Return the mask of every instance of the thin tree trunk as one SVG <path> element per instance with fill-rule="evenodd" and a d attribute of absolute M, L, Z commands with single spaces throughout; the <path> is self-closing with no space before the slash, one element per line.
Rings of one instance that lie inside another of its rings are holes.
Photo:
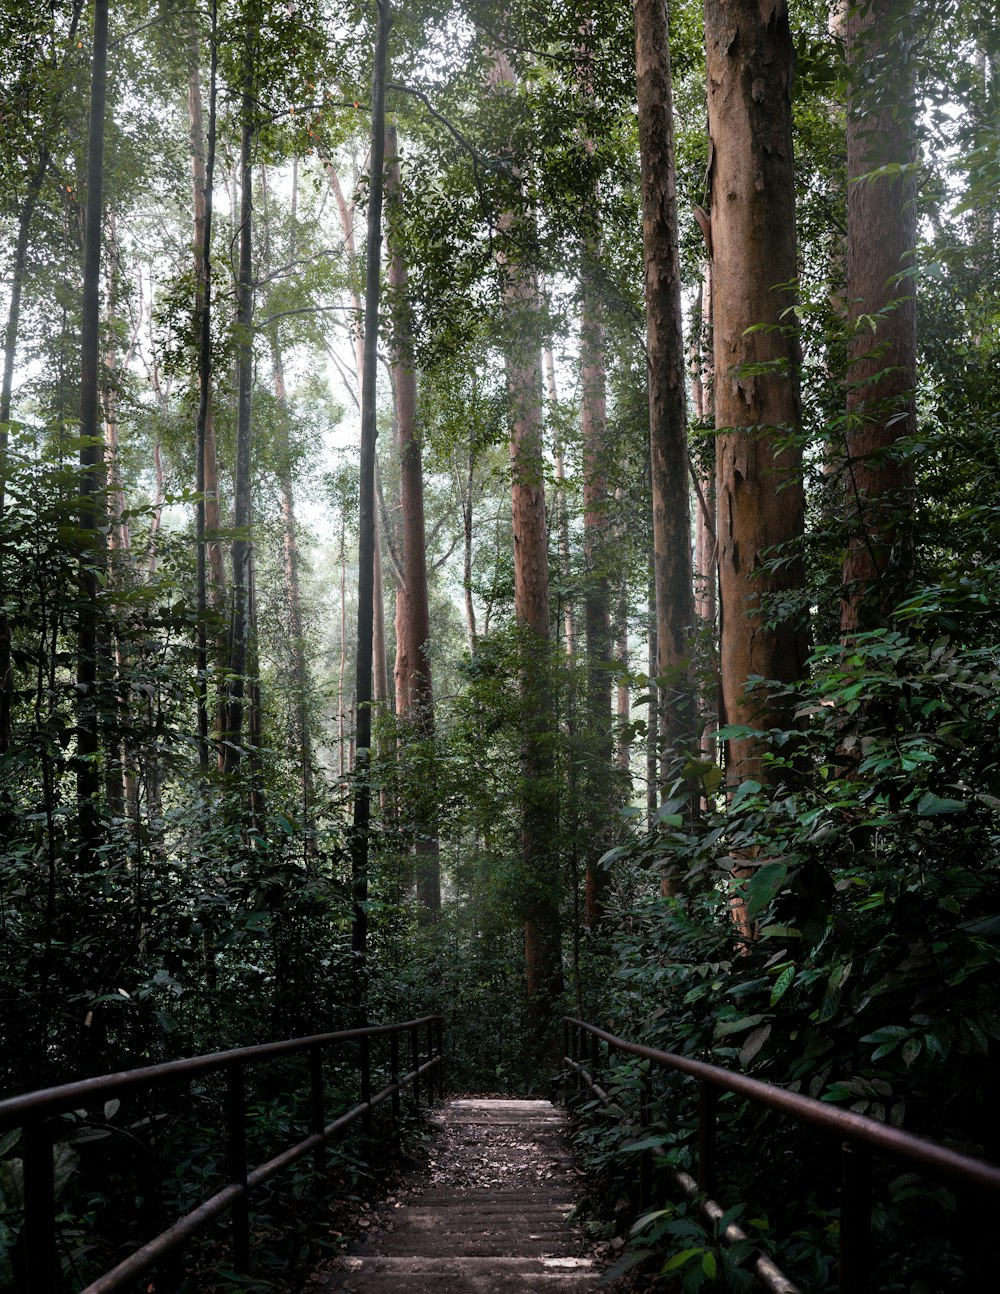
<path fill-rule="evenodd" d="M 658 658 L 655 568 L 653 553 L 651 545 L 649 549 L 647 595 L 647 654 L 648 692 L 646 747 L 646 812 L 647 830 L 653 830 L 659 799 L 658 754 L 658 726 L 657 722 L 658 694 L 656 675 Z"/>
<path fill-rule="evenodd" d="M 347 654 L 346 620 L 346 520 L 342 510 L 340 534 L 340 602 L 341 612 L 340 619 L 341 639 L 338 681 L 338 773 L 341 784 L 344 784 L 349 763 L 345 765 L 345 697 L 344 688 Z"/>
<path fill-rule="evenodd" d="M 470 657 L 475 657 L 477 641 L 477 624 L 472 589 L 473 519 L 473 499 L 475 452 L 473 443 L 470 436 L 464 484 L 461 488 L 461 499 L 463 526 L 463 576 L 465 613 L 468 645 Z M 473 404 L 476 397 L 473 393 Z"/>
<path fill-rule="evenodd" d="M 120 562 L 130 567 L 132 543 L 120 466 L 118 426 L 118 404 L 119 382 L 131 363 L 144 311 L 140 279 L 140 294 L 138 318 L 129 344 L 119 366 L 112 329 L 109 325 L 104 361 L 106 380 L 103 396 L 104 418 L 105 505 L 108 511 L 108 588 L 113 587 L 121 578 Z M 139 823 L 138 784 L 133 751 L 129 750 L 127 740 L 118 738 L 106 752 L 105 783 L 110 816 L 126 820 L 137 833 Z M 113 622 L 109 630 L 114 659 L 114 685 L 110 699 L 115 711 L 111 726 L 115 732 L 129 731 L 129 688 L 125 680 L 128 666 L 127 654 Z M 106 282 L 108 321 L 110 325 L 116 295 L 119 254 L 116 221 L 112 210 L 107 213 Z"/>
<path fill-rule="evenodd" d="M 288 428 L 289 414 L 282 352 L 276 331 L 272 330 L 270 339 L 275 395 L 278 408 L 279 451 L 282 461 L 280 482 L 283 566 L 285 589 L 289 618 L 289 638 L 295 694 L 294 702 L 296 735 L 300 754 L 305 828 L 310 828 L 313 802 L 312 754 L 310 723 L 311 683 L 305 645 L 299 574 L 299 561 L 291 468 L 291 448 Z"/>
<path fill-rule="evenodd" d="M 543 363 L 546 397 L 552 420 L 556 425 L 554 454 L 557 497 L 556 501 L 558 534 L 559 562 L 564 589 L 562 600 L 565 650 L 568 657 L 576 653 L 576 633 L 573 598 L 569 593 L 571 574 L 571 561 L 569 537 L 569 518 L 565 492 L 565 459 L 561 433 L 558 427 L 558 396 L 554 364 L 554 355 L 550 345 L 543 348 Z"/>
<path fill-rule="evenodd" d="M 80 425 L 81 508 L 80 585 L 81 603 L 77 625 L 77 792 L 81 843 L 88 853 L 96 846 L 99 815 L 98 799 L 100 787 L 98 713 L 98 685 L 99 572 L 105 549 L 100 529 L 103 482 L 102 443 L 99 426 L 100 303 L 106 87 L 108 39 L 108 0 L 94 0 L 93 54 L 88 141 L 87 186 L 81 336 Z"/>
<path fill-rule="evenodd" d="M 849 9 L 843 22 L 848 61 L 852 71 L 847 130 L 847 314 L 854 331 L 848 349 L 846 506 L 853 525 L 843 569 L 842 631 L 846 635 L 887 624 L 906 586 L 913 565 L 910 526 L 915 495 L 912 464 L 899 452 L 898 443 L 915 432 L 917 313 L 913 268 L 917 234 L 917 187 L 912 166 L 916 154 L 913 73 L 907 59 L 905 22 L 909 11 L 897 0 L 875 0 L 869 5 Z M 901 165 L 910 169 L 871 176 L 876 169 Z"/>
<path fill-rule="evenodd" d="M 787 683 L 802 676 L 807 641 L 802 623 L 786 615 L 774 624 L 765 609 L 768 597 L 792 595 L 802 584 L 802 566 L 788 550 L 802 534 L 804 510 L 800 447 L 790 441 L 799 429 L 798 347 L 785 314 L 795 299 L 789 284 L 796 276 L 795 202 L 791 126 L 792 43 L 785 0 L 773 0 L 763 8 L 754 0 L 705 0 L 709 106 L 714 360 L 717 445 L 722 697 L 725 722 L 764 728 L 792 725 L 792 707 L 765 685 L 747 691 L 750 675 Z M 759 741 L 750 737 L 729 740 L 727 765 L 730 783 L 766 776 Z M 778 549 L 786 559 L 778 571 L 765 567 Z"/>
<path fill-rule="evenodd" d="M 257 613 L 254 554 L 251 549 L 248 576 L 248 615 L 249 621 L 248 666 L 249 670 L 248 689 L 247 724 L 251 822 L 256 836 L 263 836 L 266 826 L 265 778 L 261 753 L 264 744 L 262 707 L 258 650 Z"/>
<path fill-rule="evenodd" d="M 690 542 L 685 355 L 681 310 L 672 113 L 672 86 L 667 15 L 663 0 L 634 0 L 637 90 L 643 205 L 654 571 L 656 588 L 660 731 L 663 745 L 663 777 L 668 775 L 671 751 L 690 746 L 694 727 L 689 635 L 694 616 Z"/>
<path fill-rule="evenodd" d="M 272 324 L 269 333 L 275 396 L 277 407 L 277 446 L 280 464 L 280 496 L 284 582 L 289 619 L 289 636 L 294 692 L 295 733 L 301 765 L 303 824 L 308 833 L 311 826 L 313 797 L 312 756 L 310 717 L 311 680 L 305 648 L 291 461 L 290 412 L 285 381 L 284 360 L 276 325 Z M 269 197 L 266 170 L 261 166 L 261 190 L 264 212 L 265 273 L 272 267 Z M 297 205 L 296 172 L 291 195 L 293 232 L 289 250 L 289 262 L 295 259 L 294 214 Z"/>
<path fill-rule="evenodd" d="M 201 317 L 210 307 L 210 245 L 215 155 L 216 99 L 216 38 L 213 34 L 211 55 L 209 121 L 207 142 L 203 117 L 199 61 L 200 55 L 196 38 L 192 50 L 192 68 L 189 78 L 188 92 L 194 204 L 195 310 Z M 209 535 L 216 536 L 221 526 L 218 461 L 211 395 L 212 372 L 210 363 L 203 371 L 199 368 L 199 382 L 205 393 L 206 405 L 200 457 L 204 478 L 200 493 L 204 494 L 204 527 Z M 207 589 L 207 603 L 218 611 L 224 603 L 226 592 L 226 570 L 222 543 L 217 537 L 207 540 L 206 553 L 210 577 Z"/>
<path fill-rule="evenodd" d="M 385 704 L 391 713 L 396 709 L 395 698 L 390 695 L 388 679 L 382 550 L 383 528 L 376 512 L 373 579 L 374 599 L 373 643 L 374 701 Z M 357 256 L 353 222 L 353 206 L 347 203 L 336 169 L 328 160 L 324 160 L 324 168 L 336 200 L 349 263 L 353 263 Z M 358 390 L 358 406 L 360 412 L 364 365 L 364 333 L 362 303 L 353 287 L 349 294 L 356 324 L 352 330 L 352 335 Z"/>
<path fill-rule="evenodd" d="M 104 419 L 104 450 L 106 477 L 106 497 L 109 514 L 108 548 L 113 552 L 130 553 L 132 544 L 123 484 L 121 476 L 118 428 L 118 403 L 119 369 L 113 334 L 110 330 L 104 360 L 107 379 L 103 397 Z M 112 309 L 117 285 L 117 264 L 118 260 L 117 227 L 113 211 L 107 213 L 107 257 L 106 290 L 109 315 Z M 132 360 L 141 319 L 137 326 L 122 361 L 120 370 L 123 375 Z"/>
<path fill-rule="evenodd" d="M 189 119 L 193 177 L 195 292 L 195 315 L 199 336 L 199 384 L 195 439 L 196 483 L 196 590 L 198 620 L 196 655 L 197 722 L 199 763 L 203 776 L 209 769 L 209 702 L 207 613 L 209 604 L 208 565 L 216 572 L 212 554 L 217 544 L 206 545 L 206 533 L 214 516 L 213 530 L 218 528 L 218 484 L 213 421 L 211 415 L 212 346 L 211 335 L 212 277 L 211 245 L 216 134 L 218 34 L 217 27 L 217 4 L 213 0 L 211 10 L 209 113 L 207 141 L 203 129 L 199 65 L 200 53 L 196 36 L 191 50 L 192 68 L 189 78 Z M 217 597 L 222 589 L 221 580 L 213 577 L 212 588 Z"/>
<path fill-rule="evenodd" d="M 432 742 L 434 733 L 433 689 L 428 644 L 430 633 L 421 447 L 417 429 L 417 383 L 408 298 L 408 271 L 396 228 L 402 196 L 396 130 L 391 123 L 386 129 L 386 195 L 389 237 L 388 285 L 392 296 L 393 322 L 391 355 L 396 403 L 400 475 L 402 562 L 404 579 L 396 587 L 396 649 L 395 676 L 398 713 L 423 743 Z M 440 917 L 440 870 L 437 825 L 422 815 L 415 824 L 416 888 L 419 920 L 432 923 Z"/>
<path fill-rule="evenodd" d="M 377 705 L 385 707 L 391 713 L 395 708 L 390 692 L 388 676 L 386 623 L 384 599 L 383 572 L 380 549 L 381 532 L 382 528 L 377 519 L 374 547 L 373 576 L 374 615 L 373 620 L 373 698 Z"/>
<path fill-rule="evenodd" d="M 628 679 L 629 659 L 629 611 L 627 571 L 623 568 L 620 575 L 616 621 L 616 651 L 617 663 L 623 671 L 619 676 L 616 693 L 617 741 L 616 764 L 621 773 L 628 775 L 631 767 L 631 750 L 628 732 L 631 716 L 631 697 Z"/>
<path fill-rule="evenodd" d="M 716 665 L 718 654 L 717 616 L 718 562 L 715 453 L 713 445 L 712 457 L 699 473 L 699 495 L 696 517 L 695 557 L 696 579 L 695 611 L 702 624 L 711 664 L 710 682 L 699 699 L 701 718 L 701 755 L 704 762 L 715 763 L 718 699 L 718 683 Z M 711 288 L 711 264 L 709 260 L 704 267 L 698 302 L 697 329 L 693 345 L 692 399 L 698 423 L 704 428 L 715 429 L 714 379 L 711 326 L 712 295 Z"/>
<path fill-rule="evenodd" d="M 356 670 L 357 742 L 355 791 L 353 808 L 352 883 L 353 907 L 352 948 L 356 965 L 355 1007 L 360 1018 L 366 1015 L 367 902 L 369 853 L 374 555 L 376 526 L 375 471 L 377 349 L 381 262 L 386 65 L 389 30 L 392 18 L 389 0 L 378 0 L 378 28 L 372 87 L 371 153 L 366 261 L 365 333 L 359 491 L 359 553 L 358 640 Z"/>
<path fill-rule="evenodd" d="M 558 858 L 551 842 L 551 824 L 558 818 L 553 789 L 554 766 L 547 539 L 544 482 L 543 431 L 539 325 L 539 292 L 535 275 L 506 251 L 501 260 L 504 287 L 506 372 L 511 421 L 512 502 L 516 620 L 521 632 L 522 752 L 522 821 L 521 842 L 526 986 L 533 1046 L 542 1053 L 553 1007 L 563 992 Z M 514 83 L 514 72 L 508 58 L 502 52 L 494 53 L 490 84 L 497 95 Z M 500 219 L 501 228 L 512 251 L 517 234 L 525 232 L 526 218 L 507 211 Z"/>
<path fill-rule="evenodd" d="M 250 632 L 250 587 L 252 552 L 249 530 L 251 523 L 251 456 L 253 359 L 252 174 L 253 118 L 255 110 L 254 83 L 249 31 L 246 35 L 241 109 L 239 263 L 237 290 L 237 364 L 238 392 L 234 518 L 237 534 L 232 543 L 232 607 L 222 767 L 227 774 L 235 772 L 241 762 Z"/>

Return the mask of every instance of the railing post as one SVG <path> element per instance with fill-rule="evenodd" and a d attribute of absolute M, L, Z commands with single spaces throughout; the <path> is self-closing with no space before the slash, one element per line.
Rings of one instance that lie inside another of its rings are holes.
<path fill-rule="evenodd" d="M 410 1030 L 411 1046 L 411 1067 L 414 1073 L 413 1084 L 413 1097 L 415 1110 L 419 1111 L 420 1103 L 419 1049 L 419 1025 L 413 1025 Z"/>
<path fill-rule="evenodd" d="M 868 1269 L 871 1216 L 872 1181 L 872 1157 L 869 1148 L 844 1141 L 841 1150 L 841 1171 L 839 1249 L 839 1294 L 866 1294 L 868 1283 Z"/>
<path fill-rule="evenodd" d="M 250 1236 L 247 1176 L 244 1067 L 240 1062 L 226 1066 L 227 1166 L 229 1181 L 241 1187 L 241 1193 L 234 1202 L 232 1213 L 233 1267 L 238 1274 L 247 1274 L 250 1269 Z"/>
<path fill-rule="evenodd" d="M 640 1137 L 649 1130 L 651 1119 L 652 1079 L 652 1063 L 647 1061 L 647 1069 L 641 1074 L 639 1104 Z M 641 1151 L 640 1168 L 640 1205 L 644 1208 L 650 1204 L 652 1193 L 652 1152 L 648 1149 Z"/>
<path fill-rule="evenodd" d="M 24 1125 L 22 1135 L 24 1209 L 24 1274 L 26 1294 L 54 1294 L 58 1287 L 56 1246 L 53 1143 L 51 1123 L 43 1119 L 36 1119 Z"/>
<path fill-rule="evenodd" d="M 438 1069 L 438 1092 L 439 1098 L 443 1103 L 445 1094 L 444 1069 L 443 1019 L 440 1015 L 435 1019 L 435 1025 L 437 1041 Z"/>
<path fill-rule="evenodd" d="M 599 1040 L 596 1034 L 590 1034 L 590 1053 L 591 1077 L 593 1082 L 597 1083 L 600 1056 L 599 1047 Z"/>
<path fill-rule="evenodd" d="M 360 1037 L 360 1100 L 366 1107 L 361 1116 L 363 1132 L 366 1139 L 370 1140 L 372 1133 L 372 1115 L 370 1104 L 372 1094 L 371 1075 L 371 1053 L 370 1038 L 367 1034 Z"/>
<path fill-rule="evenodd" d="M 428 1060 L 429 1062 L 433 1057 L 434 1052 L 433 1037 L 433 1021 L 429 1018 L 426 1025 L 426 1033 Z M 434 1069 L 428 1070 L 428 1103 L 430 1107 L 434 1104 L 435 1077 Z"/>
<path fill-rule="evenodd" d="M 699 1085 L 699 1130 L 698 1181 L 699 1189 L 707 1195 L 712 1195 L 715 1188 L 715 1167 L 716 1153 L 718 1092 L 714 1087 L 702 1079 Z"/>
<path fill-rule="evenodd" d="M 325 1126 L 325 1109 L 322 1047 L 319 1044 L 309 1049 L 308 1056 L 308 1064 L 310 1084 L 310 1132 L 315 1135 L 323 1133 Z M 325 1171 L 326 1151 L 325 1144 L 320 1144 L 314 1152 L 314 1165 L 318 1184 Z"/>

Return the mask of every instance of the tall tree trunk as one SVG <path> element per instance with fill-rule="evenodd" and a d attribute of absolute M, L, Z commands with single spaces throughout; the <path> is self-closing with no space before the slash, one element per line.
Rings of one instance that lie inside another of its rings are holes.
<path fill-rule="evenodd" d="M 403 579 L 396 587 L 396 650 L 395 677 L 398 714 L 424 743 L 432 742 L 434 731 L 433 689 L 428 644 L 430 634 L 421 446 L 417 426 L 417 380 L 409 309 L 407 265 L 398 234 L 399 207 L 402 200 L 397 135 L 393 124 L 386 128 L 386 192 L 389 260 L 388 283 L 392 297 L 393 329 L 391 357 L 395 388 L 400 469 L 401 530 Z M 422 921 L 436 922 L 440 914 L 440 873 L 437 825 L 423 816 L 415 824 L 416 884 L 418 915 Z"/>
<path fill-rule="evenodd" d="M 304 637 L 292 471 L 292 452 L 290 430 L 290 413 L 285 379 L 284 358 L 276 324 L 271 324 L 269 333 L 274 389 L 277 408 L 277 447 L 280 464 L 280 503 L 282 523 L 282 551 L 286 601 L 289 616 L 290 646 L 294 694 L 294 728 L 301 766 L 303 825 L 308 831 L 311 826 L 313 799 L 312 754 L 310 719 L 311 682 Z M 273 264 L 268 183 L 266 170 L 262 165 L 260 175 L 264 220 L 264 268 L 267 273 Z M 292 200 L 292 231 L 288 259 L 293 263 L 295 258 L 294 224 L 297 201 L 297 172 L 293 175 Z"/>
<path fill-rule="evenodd" d="M 684 341 L 681 313 L 672 108 L 672 89 L 667 13 L 664 0 L 634 0 L 637 90 L 643 205 L 654 571 L 656 588 L 659 714 L 665 777 L 672 749 L 690 745 L 694 726 L 689 637 L 693 616 Z"/>
<path fill-rule="evenodd" d="M 395 710 L 394 696 L 390 695 L 388 679 L 384 595 L 382 543 L 384 537 L 377 510 L 373 563 L 374 616 L 373 625 L 373 698 L 375 702 L 384 704 L 390 712 Z M 336 169 L 325 159 L 324 168 L 336 200 L 349 263 L 353 263 L 357 256 L 353 222 L 353 206 L 347 203 Z M 364 334 L 362 303 L 356 291 L 351 287 L 350 297 L 355 323 L 352 334 L 358 392 L 358 407 L 360 412 L 364 365 Z"/>
<path fill-rule="evenodd" d="M 558 857 L 551 840 L 551 826 L 558 816 L 554 790 L 553 709 L 550 676 L 550 625 L 544 471 L 539 289 L 534 273 L 516 260 L 518 236 L 525 234 L 528 217 L 509 211 L 500 219 L 506 249 L 501 256 L 505 313 L 506 378 L 511 414 L 512 505 L 516 620 L 520 630 L 522 723 L 522 812 L 521 847 L 526 985 L 533 1044 L 541 1055 L 554 1006 L 563 992 Z M 514 84 L 514 71 L 506 55 L 494 52 L 490 84 L 497 95 Z"/>
<path fill-rule="evenodd" d="M 475 657 L 477 641 L 477 624 L 472 585 L 473 529 L 473 505 L 475 450 L 473 441 L 470 437 L 464 474 L 460 474 L 456 465 L 456 475 L 459 481 L 463 526 L 463 573 L 464 599 L 467 639 L 470 657 Z M 473 377 L 473 405 L 475 402 L 475 377 Z"/>
<path fill-rule="evenodd" d="M 207 142 L 203 117 L 198 44 L 194 43 L 188 92 L 194 204 L 195 297 L 196 311 L 200 313 L 209 307 L 210 251 L 215 143 L 215 39 L 213 34 L 211 56 L 209 121 Z M 217 535 L 221 525 L 218 460 L 211 395 L 211 369 L 210 365 L 203 377 L 206 393 L 206 411 L 201 459 L 203 464 L 204 526 L 209 535 Z M 210 579 L 208 585 L 208 601 L 216 611 L 223 607 L 226 591 L 226 577 L 223 546 L 218 537 L 207 541 L 206 550 Z"/>
<path fill-rule="evenodd" d="M 554 445 L 555 470 L 557 497 L 556 502 L 558 537 L 559 567 L 564 589 L 562 602 L 563 608 L 564 640 L 566 654 L 571 657 L 576 653 L 576 630 L 573 598 L 569 592 L 571 576 L 571 561 L 569 535 L 569 515 L 565 491 L 565 459 L 563 439 L 558 423 L 558 396 L 552 347 L 547 345 L 543 350 L 543 364 L 546 399 L 555 428 Z"/>
<path fill-rule="evenodd" d="M 338 739 L 338 773 L 341 784 L 345 784 L 345 778 L 350 765 L 345 759 L 345 677 L 347 657 L 346 590 L 346 518 L 342 509 L 341 515 L 339 551 L 340 575 L 340 624 L 341 636 L 338 681 L 338 712 L 337 717 Z"/>
<path fill-rule="evenodd" d="M 370 173 L 365 284 L 365 329 L 359 491 L 359 551 L 358 628 L 356 672 L 356 775 L 353 811 L 352 870 L 353 921 L 352 944 L 356 970 L 355 1005 L 358 1016 L 364 1018 L 366 1011 L 367 906 L 369 856 L 374 555 L 376 526 L 375 483 L 377 350 L 381 262 L 386 66 L 389 30 L 393 19 L 389 0 L 378 0 L 378 28 L 373 70 Z"/>
<path fill-rule="evenodd" d="M 239 263 L 237 289 L 237 364 L 238 392 L 234 518 L 237 535 L 232 544 L 232 605 L 222 767 L 227 774 L 236 771 L 241 760 L 250 634 L 250 590 L 252 551 L 249 529 L 252 521 L 251 480 L 252 389 L 253 368 L 252 161 L 255 104 L 250 32 L 246 32 L 241 107 Z"/>
<path fill-rule="evenodd" d="M 276 330 L 272 330 L 270 338 L 275 395 L 278 408 L 279 453 L 282 459 L 280 482 L 283 567 L 288 615 L 294 689 L 295 734 L 300 753 L 302 781 L 304 824 L 308 828 L 311 822 L 313 801 L 312 752 L 310 722 L 310 706 L 311 684 L 305 645 L 299 574 L 299 560 L 291 467 L 291 447 L 288 427 L 289 413 L 282 352 Z"/>
<path fill-rule="evenodd" d="M 631 746 L 628 734 L 628 727 L 631 717 L 631 696 L 628 676 L 629 664 L 629 597 L 627 564 L 621 561 L 618 581 L 617 602 L 615 617 L 615 641 L 616 663 L 624 671 L 619 675 L 616 691 L 616 712 L 617 726 L 616 765 L 619 771 L 627 776 L 630 786 Z M 616 536 L 623 544 L 625 540 L 624 527 L 618 525 L 616 529 Z M 620 504 L 625 495 L 620 486 L 615 491 L 616 499 Z"/>
<path fill-rule="evenodd" d="M 113 333 L 110 329 L 104 359 L 107 380 L 103 396 L 104 424 L 104 448 L 107 498 L 110 526 L 108 534 L 108 548 L 126 554 L 131 552 L 132 542 L 120 465 L 118 422 L 119 382 L 129 366 L 134 354 L 143 308 L 140 295 L 140 314 L 130 342 L 119 366 Z M 110 324 L 117 287 L 117 268 L 119 253 L 116 222 L 113 211 L 107 213 L 107 262 L 106 285 L 108 315 Z"/>
<path fill-rule="evenodd" d="M 381 540 L 382 528 L 376 513 L 376 532 L 374 544 L 373 583 L 374 612 L 373 617 L 373 699 L 377 706 L 383 706 L 391 713 L 395 711 L 394 694 L 390 695 L 387 660 L 387 641 L 383 578 L 383 563 L 381 559 Z"/>
<path fill-rule="evenodd" d="M 792 45 L 785 0 L 705 0 L 710 156 L 714 358 L 717 446 L 722 696 L 725 722 L 765 728 L 792 724 L 790 705 L 765 686 L 746 690 L 751 674 L 786 683 L 802 676 L 807 640 L 802 624 L 786 616 L 773 625 L 764 607 L 770 595 L 787 595 L 802 586 L 801 565 L 787 550 L 802 535 L 804 510 L 800 448 L 788 442 L 799 426 L 798 347 L 785 314 L 795 299 L 789 284 L 796 276 L 795 203 L 791 127 Z M 751 737 L 728 742 L 729 782 L 764 776 L 760 745 Z M 765 567 L 780 547 L 786 561 L 775 571 Z"/>
<path fill-rule="evenodd" d="M 704 762 L 715 763 L 718 698 L 717 662 L 718 648 L 717 621 L 718 562 L 715 445 L 711 457 L 699 472 L 695 535 L 695 557 L 696 577 L 695 612 L 701 622 L 711 664 L 710 680 L 699 700 L 701 716 L 701 755 Z M 711 325 L 712 296 L 711 289 L 711 264 L 708 260 L 703 269 L 692 354 L 692 401 L 700 427 L 715 430 L 714 380 Z M 708 230 L 707 216 L 704 227 Z"/>
<path fill-rule="evenodd" d="M 108 0 L 94 0 L 93 54 L 88 145 L 86 217 L 83 278 L 80 403 L 81 531 L 79 580 L 81 603 L 77 625 L 77 790 L 81 843 L 89 854 L 97 842 L 100 785 L 98 713 L 99 570 L 104 556 L 104 544 L 100 529 L 103 485 L 102 442 L 99 425 L 100 296 L 108 27 Z"/>
<path fill-rule="evenodd" d="M 653 829 L 659 799 L 657 710 L 659 698 L 656 677 L 658 658 L 655 566 L 652 546 L 649 550 L 647 585 L 647 652 L 648 692 L 646 747 L 646 813 L 647 831 Z"/>
<path fill-rule="evenodd" d="M 213 568 L 212 603 L 216 607 L 223 588 L 221 551 L 217 541 L 206 546 L 206 531 L 219 529 L 218 477 L 211 403 L 212 354 L 211 331 L 212 283 L 211 245 L 216 134 L 218 38 L 217 3 L 213 0 L 211 10 L 209 112 L 207 139 L 203 128 L 199 66 L 200 52 L 197 37 L 193 39 L 191 53 L 192 65 L 189 77 L 189 116 L 193 179 L 195 287 L 195 318 L 199 336 L 198 361 L 199 388 L 195 435 L 196 486 L 196 569 L 198 622 L 196 656 L 196 685 L 199 764 L 204 775 L 209 769 L 209 668 L 207 615 L 209 603 L 208 568 Z"/>
<path fill-rule="evenodd" d="M 846 505 L 852 528 L 843 569 L 842 631 L 847 635 L 886 624 L 907 583 L 912 566 L 910 533 L 914 486 L 912 465 L 900 452 L 897 443 L 915 432 L 917 309 L 912 273 L 917 235 L 917 185 L 912 165 L 915 159 L 915 97 L 906 26 L 909 10 L 898 0 L 875 0 L 847 11 L 843 26 L 851 77 L 847 131 L 847 314 L 854 332 L 848 348 Z M 871 176 L 876 169 L 901 165 L 910 169 Z"/>
<path fill-rule="evenodd" d="M 610 668 L 612 645 L 610 572 L 612 565 L 609 507 L 605 353 L 606 329 L 598 282 L 602 239 L 599 184 L 594 183 L 593 208 L 582 230 L 581 309 L 580 339 L 582 463 L 585 580 L 584 615 L 587 645 L 587 736 L 586 836 L 587 840 L 585 922 L 593 929 L 603 912 L 611 873 L 597 864 L 611 843 L 613 781 L 612 680 Z M 581 97 L 593 101 L 592 56 L 592 20 L 587 19 L 581 27 L 582 46 L 577 71 Z M 587 153 L 593 153 L 592 140 L 583 141 Z"/>
<path fill-rule="evenodd" d="M 606 381 L 604 355 L 605 333 L 602 309 L 588 273 L 584 272 L 581 329 L 582 422 L 585 585 L 584 612 L 587 647 L 587 840 L 585 923 L 593 928 L 603 913 L 610 873 L 597 865 L 610 843 L 613 742 L 612 737 L 612 678 L 610 669 L 611 649 L 609 519 L 607 479 L 607 456 Z M 596 261 L 599 239 L 594 235 L 588 257 Z"/>
<path fill-rule="evenodd" d="M 104 426 L 105 497 L 108 516 L 108 588 L 113 587 L 132 566 L 132 542 L 120 465 L 118 425 L 119 385 L 132 360 L 144 312 L 140 282 L 138 315 L 131 339 L 119 365 L 112 322 L 118 279 L 119 250 L 116 221 L 112 210 L 107 215 L 107 245 L 105 282 L 108 331 L 104 361 L 106 380 L 103 396 Z M 111 818 L 125 818 L 136 833 L 139 825 L 139 808 L 136 752 L 126 738 L 117 740 L 105 752 L 105 787 Z M 108 699 L 115 711 L 112 727 L 117 733 L 129 730 L 130 690 L 126 678 L 128 665 L 127 654 L 116 626 L 112 623 L 109 633 L 114 659 L 114 686 Z"/>

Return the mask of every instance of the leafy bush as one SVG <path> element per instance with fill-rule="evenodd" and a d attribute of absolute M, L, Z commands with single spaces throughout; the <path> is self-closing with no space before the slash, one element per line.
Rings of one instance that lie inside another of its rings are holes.
<path fill-rule="evenodd" d="M 930 644 L 888 630 L 814 653 L 812 678 L 798 693 L 801 730 L 766 733 L 767 785 L 749 780 L 704 812 L 697 812 L 697 793 L 679 783 L 653 831 L 614 852 L 646 867 L 670 872 L 676 896 L 649 899 L 628 915 L 617 945 L 618 965 L 605 1007 L 612 1030 L 668 1049 L 750 1071 L 772 1082 L 994 1158 L 1000 1153 L 990 1112 L 997 1097 L 997 1053 L 1000 1040 L 1000 766 L 993 741 L 1000 705 L 1000 670 L 994 651 L 960 649 L 944 638 Z M 822 1288 L 827 1278 L 824 1235 L 836 1231 L 837 1199 L 821 1185 L 832 1174 L 828 1149 L 790 1124 L 726 1099 L 721 1106 L 720 1145 L 734 1197 L 760 1200 L 752 1180 L 767 1162 L 767 1204 L 778 1236 L 800 1235 L 785 1249 L 786 1258 L 809 1288 Z M 971 1233 L 949 1190 L 879 1163 L 875 1228 L 885 1259 L 877 1289 L 908 1289 L 917 1278 L 951 1290 L 979 1274 L 973 1258 L 955 1256 Z M 683 1080 L 673 1080 L 662 1108 L 669 1127 L 695 1127 L 694 1093 Z M 751 927 L 746 935 L 732 918 L 734 903 Z"/>

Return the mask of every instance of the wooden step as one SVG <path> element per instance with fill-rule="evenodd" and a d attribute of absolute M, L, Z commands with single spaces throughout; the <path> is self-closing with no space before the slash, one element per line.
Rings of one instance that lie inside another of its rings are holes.
<path fill-rule="evenodd" d="M 308 1287 L 320 1294 L 441 1294 L 528 1294 L 549 1290 L 563 1294 L 596 1289 L 601 1273 L 580 1230 L 568 1220 L 574 1205 L 575 1175 L 565 1133 L 565 1115 L 548 1101 L 477 1099 L 454 1100 L 431 1116 L 438 1129 L 426 1174 L 390 1207 L 384 1206 L 372 1216 L 373 1225 L 363 1240 Z"/>

